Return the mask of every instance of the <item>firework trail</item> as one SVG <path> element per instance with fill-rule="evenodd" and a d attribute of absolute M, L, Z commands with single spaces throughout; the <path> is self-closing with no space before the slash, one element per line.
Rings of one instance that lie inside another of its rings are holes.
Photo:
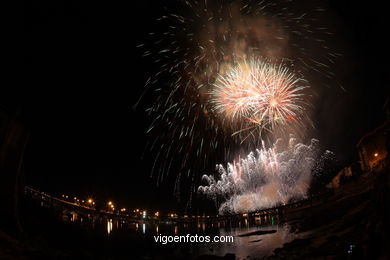
<path fill-rule="evenodd" d="M 151 134 L 151 141 L 147 147 L 155 154 L 152 172 L 160 183 L 171 172 L 176 172 L 176 187 L 185 187 L 179 183 L 184 179 L 192 185 L 191 190 L 195 192 L 200 173 L 221 161 L 232 161 L 239 151 L 255 150 L 259 145 L 259 140 L 264 138 L 262 130 L 267 129 L 267 133 L 274 134 L 278 126 L 305 125 L 303 118 L 309 118 L 306 104 L 311 104 L 310 95 L 303 91 L 308 86 L 324 84 L 334 76 L 330 68 L 337 56 L 325 42 L 330 36 L 326 28 L 318 23 L 315 17 L 324 12 L 324 9 L 308 7 L 310 14 L 297 10 L 291 0 L 277 2 L 261 1 L 176 1 L 166 10 L 180 10 L 179 13 L 167 14 L 158 19 L 157 27 L 166 29 L 150 33 L 148 42 L 137 46 L 148 49 L 142 54 L 146 58 L 150 58 L 158 69 L 147 80 L 144 91 L 137 105 L 141 106 L 145 95 L 155 97 L 155 102 L 145 109 L 153 120 L 147 132 Z M 242 76 L 240 70 L 248 65 L 256 68 L 254 79 L 260 80 L 257 89 L 248 84 L 252 91 L 261 91 L 269 95 L 256 100 L 253 105 L 240 107 L 233 99 L 237 92 L 227 93 L 230 86 Z M 223 94 L 232 95 L 224 105 Z M 267 80 L 275 80 L 279 83 L 264 84 Z M 296 136 L 305 132 L 300 129 L 295 132 Z M 269 76 L 263 76 L 267 71 Z"/>
<path fill-rule="evenodd" d="M 204 175 L 203 179 L 207 182 L 208 186 L 199 186 L 198 191 L 214 199 L 219 207 L 219 214 L 248 212 L 272 207 L 288 203 L 292 200 L 298 200 L 306 197 L 312 178 L 322 171 L 321 167 L 325 160 L 333 160 L 333 152 L 327 151 L 321 154 L 318 140 L 312 139 L 310 145 L 298 143 L 296 139 L 291 137 L 287 145 L 280 139 L 277 140 L 273 147 L 268 149 L 262 148 L 250 153 L 245 159 L 241 159 L 237 162 L 229 163 L 226 168 L 222 165 L 217 165 L 217 169 L 219 173 L 218 180 L 211 176 Z"/>
<path fill-rule="evenodd" d="M 305 112 L 305 104 L 303 90 L 308 87 L 305 80 L 301 78 L 297 78 L 289 69 L 281 64 L 275 65 L 262 61 L 252 59 L 248 62 L 239 64 L 224 75 L 220 75 L 217 80 L 211 93 L 212 98 L 211 102 L 214 107 L 215 112 L 220 114 L 223 119 L 227 119 L 229 125 L 235 125 L 237 130 L 234 134 L 240 133 L 246 130 L 259 128 L 271 131 L 279 127 L 294 124 L 300 124 L 304 122 Z"/>

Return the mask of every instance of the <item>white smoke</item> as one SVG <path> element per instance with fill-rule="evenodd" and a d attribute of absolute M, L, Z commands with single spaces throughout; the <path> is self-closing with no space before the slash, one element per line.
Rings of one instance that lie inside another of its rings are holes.
<path fill-rule="evenodd" d="M 213 176 L 204 175 L 202 178 L 209 184 L 198 188 L 199 192 L 205 194 L 216 201 L 223 201 L 219 208 L 219 214 L 230 213 L 237 213 L 248 212 L 276 206 L 287 203 L 293 199 L 301 199 L 306 197 L 314 173 L 319 164 L 316 162 L 321 159 L 320 152 L 319 141 L 313 138 L 308 146 L 299 142 L 291 136 L 288 143 L 279 138 L 271 149 L 262 148 L 250 153 L 245 159 L 239 159 L 238 162 L 228 163 L 226 168 L 220 164 L 216 166 L 219 174 L 217 181 Z M 325 154 L 330 152 L 326 150 Z"/>

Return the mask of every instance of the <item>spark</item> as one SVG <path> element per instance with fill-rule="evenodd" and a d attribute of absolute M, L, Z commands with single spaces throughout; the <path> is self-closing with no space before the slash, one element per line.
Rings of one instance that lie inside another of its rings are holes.
<path fill-rule="evenodd" d="M 262 148 L 250 153 L 245 158 L 227 164 L 226 168 L 221 164 L 217 164 L 217 179 L 212 175 L 203 175 L 202 179 L 208 184 L 204 186 L 199 186 L 198 192 L 206 195 L 215 201 L 219 209 L 219 214 L 251 212 L 259 210 L 289 203 L 293 200 L 297 200 L 305 198 L 311 183 L 314 177 L 319 176 L 325 167 L 325 163 L 334 160 L 334 154 L 329 151 L 320 152 L 319 141 L 313 138 L 309 145 L 298 143 L 296 138 L 291 137 L 286 144 L 282 139 L 278 139 L 274 144 L 272 148 L 264 148 L 264 142 Z"/>
<path fill-rule="evenodd" d="M 281 64 L 275 65 L 264 61 L 251 59 L 250 61 L 239 64 L 223 75 L 219 75 L 211 93 L 211 101 L 215 111 L 219 114 L 228 118 L 232 124 L 239 122 L 240 128 L 238 132 L 256 127 L 273 129 L 279 126 L 302 122 L 305 110 L 304 103 L 305 105 L 303 90 L 308 87 L 305 80 L 301 78 L 297 78 L 289 69 Z"/>
<path fill-rule="evenodd" d="M 172 9 L 168 6 L 165 10 L 179 10 L 178 13 L 166 13 L 156 21 L 157 32 L 149 32 L 147 38 L 137 45 L 145 59 L 150 60 L 151 70 L 136 106 L 144 109 L 151 118 L 150 125 L 147 129 L 152 141 L 148 147 L 155 161 L 149 167 L 159 182 L 167 177 L 171 171 L 175 176 L 182 176 L 199 182 L 200 173 L 205 169 L 214 167 L 218 160 L 232 161 L 238 149 L 249 151 L 257 148 L 259 140 L 258 131 L 273 135 L 276 128 L 280 129 L 295 125 L 299 127 L 304 125 L 306 109 L 309 107 L 305 87 L 311 85 L 310 90 L 328 84 L 334 76 L 332 70 L 339 55 L 333 52 L 327 41 L 330 37 L 323 22 L 331 19 L 314 19 L 322 9 L 314 9 L 297 11 L 296 4 L 291 1 L 270 2 L 266 1 L 188 1 L 176 1 Z M 254 75 L 249 90 L 253 92 L 230 93 L 231 98 L 227 100 L 218 99 L 218 95 L 229 94 L 227 86 L 234 83 L 240 77 L 240 69 L 252 67 Z M 246 95 L 242 105 L 234 101 L 234 95 Z M 248 94 L 257 94 L 255 98 L 250 99 Z M 260 96 L 259 91 L 269 94 Z M 261 84 L 252 84 L 258 80 Z M 267 83 L 274 80 L 272 84 Z"/>

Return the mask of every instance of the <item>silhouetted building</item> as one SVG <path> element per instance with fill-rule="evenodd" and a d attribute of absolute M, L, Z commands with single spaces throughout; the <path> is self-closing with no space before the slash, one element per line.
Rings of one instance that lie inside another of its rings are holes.
<path fill-rule="evenodd" d="M 362 137 L 358 143 L 357 146 L 359 154 L 360 160 L 361 169 L 364 171 L 369 171 L 373 169 L 380 161 L 386 158 L 389 154 L 389 144 L 390 140 L 389 136 L 390 132 L 390 121 L 387 121 L 386 123 L 367 134 Z"/>

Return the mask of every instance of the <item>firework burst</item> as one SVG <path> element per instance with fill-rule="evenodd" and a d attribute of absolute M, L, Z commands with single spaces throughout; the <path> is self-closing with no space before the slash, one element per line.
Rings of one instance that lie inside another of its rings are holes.
<path fill-rule="evenodd" d="M 149 33 L 148 39 L 138 47 L 148 49 L 142 53 L 145 58 L 151 58 L 156 70 L 150 74 L 141 97 L 149 95 L 155 97 L 155 102 L 145 108 L 152 119 L 148 132 L 151 136 L 148 147 L 154 155 L 152 172 L 160 183 L 171 172 L 175 172 L 177 188 L 183 179 L 192 184 L 191 191 L 195 191 L 201 172 L 214 166 L 217 162 L 233 160 L 239 150 L 246 151 L 258 148 L 259 135 L 253 136 L 259 130 L 268 129 L 272 133 L 277 126 L 298 125 L 303 121 L 307 101 L 303 95 L 305 85 L 316 86 L 327 83 L 324 79 L 332 79 L 333 73 L 330 69 L 337 56 L 326 43 L 330 36 L 324 25 L 315 19 L 325 10 L 317 7 L 310 7 L 310 14 L 296 9 L 297 5 L 290 0 L 274 2 L 270 1 L 174 1 L 173 6 L 167 6 L 166 10 L 180 10 L 175 13 L 166 13 L 156 22 L 157 31 Z M 254 73 L 250 81 L 242 72 L 243 68 Z M 231 87 L 245 80 L 240 92 Z M 235 97 L 242 100 L 243 104 L 236 102 Z M 295 75 L 296 70 L 304 76 Z M 144 105 L 140 97 L 139 106 Z M 253 84 L 256 79 L 260 84 Z M 309 80 L 307 85 L 303 78 Z M 253 138 L 247 138 L 249 133 Z"/>
<path fill-rule="evenodd" d="M 319 174 L 324 170 L 321 166 L 326 162 L 330 162 L 334 160 L 334 154 L 329 151 L 320 152 L 319 141 L 313 138 L 309 145 L 298 143 L 296 138 L 291 137 L 287 143 L 280 139 L 277 140 L 272 148 L 262 148 L 250 153 L 244 158 L 232 163 L 228 163 L 225 168 L 222 164 L 217 165 L 218 174 L 216 178 L 212 175 L 204 175 L 203 178 L 207 183 L 207 185 L 198 187 L 198 191 L 208 196 L 214 200 L 221 214 L 228 213 L 237 213 L 248 212 L 276 206 L 288 203 L 292 200 L 298 200 L 306 197 L 311 182 L 313 177 Z"/>
<path fill-rule="evenodd" d="M 239 128 L 234 134 L 240 133 L 246 130 L 260 129 L 267 129 L 271 131 L 279 126 L 285 126 L 294 123 L 302 123 L 305 115 L 305 105 L 303 90 L 307 88 L 306 81 L 302 78 L 298 78 L 285 66 L 281 64 L 275 65 L 268 62 L 253 59 L 248 62 L 245 62 L 234 67 L 226 73 L 218 77 L 211 94 L 211 102 L 214 107 L 215 112 L 227 119 L 230 125 L 234 125 Z"/>

